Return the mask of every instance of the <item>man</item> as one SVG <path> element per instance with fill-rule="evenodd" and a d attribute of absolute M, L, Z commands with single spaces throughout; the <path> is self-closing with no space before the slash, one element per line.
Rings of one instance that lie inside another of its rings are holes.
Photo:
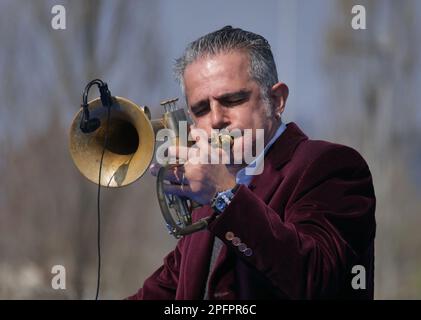
<path fill-rule="evenodd" d="M 373 299 L 373 276 L 375 224 L 375 197 L 370 173 L 366 163 L 356 151 L 348 147 L 327 142 L 310 140 L 294 123 L 284 124 L 281 120 L 288 94 L 288 86 L 278 81 L 276 68 L 269 44 L 262 36 L 239 29 L 226 27 L 192 42 L 177 62 L 176 67 L 194 125 L 192 132 L 200 128 L 208 133 L 213 129 L 264 129 L 265 148 L 259 159 L 264 165 L 263 173 L 258 175 L 245 175 L 245 165 L 203 164 L 184 163 L 181 183 L 180 170 L 169 172 L 166 178 L 175 184 L 166 186 L 168 193 L 189 197 L 204 205 L 193 213 L 194 220 L 209 216 L 213 217 L 207 229 L 182 238 L 172 252 L 167 255 L 162 266 L 146 280 L 142 288 L 130 299 L 319 299 L 330 298 Z M 247 141 L 241 137 L 234 140 L 234 153 L 244 148 Z M 359 265 L 366 269 L 355 285 L 353 267 Z M 175 147 L 168 151 L 173 156 L 181 155 Z M 157 166 L 150 170 L 156 175 Z"/>

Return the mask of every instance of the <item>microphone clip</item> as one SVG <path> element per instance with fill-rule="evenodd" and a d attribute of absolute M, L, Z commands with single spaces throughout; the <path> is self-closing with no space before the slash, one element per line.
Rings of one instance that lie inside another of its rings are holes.
<path fill-rule="evenodd" d="M 96 84 L 98 86 L 100 93 L 100 97 L 102 105 L 106 107 L 110 108 L 112 104 L 112 96 L 107 84 L 99 79 L 96 79 L 87 84 L 83 96 L 83 102 L 81 106 L 83 110 L 80 126 L 81 131 L 86 134 L 91 133 L 97 130 L 100 126 L 101 122 L 98 118 L 94 118 L 90 119 L 88 104 L 87 100 L 89 91 L 92 85 Z"/>

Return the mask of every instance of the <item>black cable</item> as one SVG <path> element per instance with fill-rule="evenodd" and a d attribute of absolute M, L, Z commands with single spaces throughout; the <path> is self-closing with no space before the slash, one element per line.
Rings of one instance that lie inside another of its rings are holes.
<path fill-rule="evenodd" d="M 101 258 L 101 219 L 100 201 L 101 189 L 101 184 L 102 168 L 105 151 L 107 146 L 108 138 L 108 133 L 110 118 L 110 110 L 112 103 L 112 99 L 111 94 L 106 83 L 99 79 L 95 79 L 88 83 L 85 88 L 83 95 L 83 100 L 82 105 L 84 112 L 81 124 L 81 129 L 84 129 L 83 122 L 89 123 L 88 98 L 89 90 L 95 83 L 98 87 L 100 92 L 102 105 L 107 107 L 107 119 L 105 131 L 104 135 L 104 139 L 100 163 L 98 180 L 97 201 L 97 249 L 98 255 L 97 278 L 97 284 L 96 291 L 95 300 L 98 300 L 100 287 Z M 96 130 L 99 126 L 100 123 L 98 119 L 98 126 L 91 130 Z M 84 133 L 88 133 L 91 131 L 87 131 Z"/>
<path fill-rule="evenodd" d="M 95 84 L 100 88 L 102 86 L 104 86 L 104 82 L 102 80 L 98 79 L 93 79 L 95 80 L 90 81 L 85 87 L 83 95 L 83 104 L 86 105 L 87 105 L 88 94 L 91 87 Z"/>
<path fill-rule="evenodd" d="M 101 257 L 100 226 L 100 193 L 101 185 L 102 184 L 98 183 L 97 198 L 97 251 L 98 255 L 97 276 L 97 284 L 96 291 L 95 300 L 98 300 L 100 284 L 100 280 L 101 262 Z M 101 156 L 100 168 L 99 173 L 99 180 L 101 176 L 102 159 L 103 160 Z M 104 146 L 103 151 L 106 150 Z"/>
<path fill-rule="evenodd" d="M 101 182 L 102 166 L 108 138 L 108 132 L 110 117 L 110 104 L 107 107 L 107 119 L 104 140 L 101 158 L 100 163 L 98 183 L 97 202 L 97 243 L 98 257 L 97 280 L 97 284 L 95 300 L 98 300 L 100 285 L 101 258 L 101 253 L 100 222 L 100 200 Z"/>

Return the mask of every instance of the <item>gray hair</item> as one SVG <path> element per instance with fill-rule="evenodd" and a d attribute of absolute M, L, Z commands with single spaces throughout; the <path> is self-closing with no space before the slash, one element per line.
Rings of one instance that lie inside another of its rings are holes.
<path fill-rule="evenodd" d="M 265 38 L 257 34 L 237 28 L 233 28 L 228 26 L 208 34 L 194 41 L 187 46 L 182 56 L 176 60 L 174 67 L 174 74 L 184 93 L 184 74 L 186 67 L 200 58 L 208 56 L 216 55 L 222 52 L 227 52 L 235 50 L 242 50 L 248 53 L 250 61 L 249 73 L 251 78 L 257 82 L 261 89 L 262 97 L 265 102 L 269 104 L 270 91 L 271 87 L 278 82 L 277 71 L 270 45 Z"/>

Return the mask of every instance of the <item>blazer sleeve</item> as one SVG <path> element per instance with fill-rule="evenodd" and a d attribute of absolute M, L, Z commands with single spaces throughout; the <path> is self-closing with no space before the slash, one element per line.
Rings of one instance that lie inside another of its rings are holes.
<path fill-rule="evenodd" d="M 371 175 L 367 165 L 357 151 L 344 146 L 338 146 L 321 154 L 304 169 L 283 211 L 277 212 L 259 198 L 246 186 L 240 186 L 230 204 L 220 216 L 213 221 L 209 228 L 211 232 L 223 240 L 228 247 L 233 247 L 233 243 L 225 238 L 227 232 L 231 232 L 252 250 L 252 254 L 248 257 L 236 249 L 234 251 L 260 272 L 284 295 L 292 299 L 310 299 L 334 296 L 337 289 L 342 286 L 353 265 L 373 242 L 375 231 L 375 198 Z"/>
<path fill-rule="evenodd" d="M 143 287 L 139 289 L 137 293 L 127 298 L 129 300 L 174 300 L 176 296 L 176 292 L 179 278 L 180 265 L 181 259 L 180 247 L 182 247 L 183 239 L 178 241 L 176 248 L 165 257 L 163 265 L 156 270 L 150 277 L 145 280 Z"/>

